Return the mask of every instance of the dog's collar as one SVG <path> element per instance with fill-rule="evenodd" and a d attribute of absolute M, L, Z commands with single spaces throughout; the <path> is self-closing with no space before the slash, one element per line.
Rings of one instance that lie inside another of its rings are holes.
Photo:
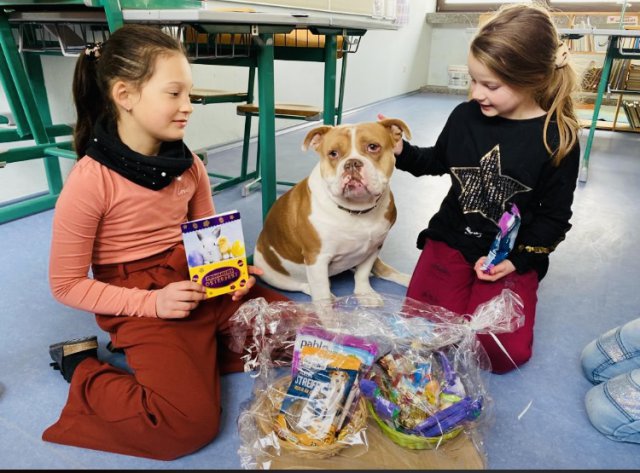
<path fill-rule="evenodd" d="M 336 203 L 337 207 L 342 210 L 348 212 L 349 214 L 356 215 L 366 214 L 376 208 L 382 196 L 382 193 L 376 200 L 376 201 L 372 207 L 365 209 L 361 210 L 357 210 L 351 209 L 344 207 L 339 204 Z"/>

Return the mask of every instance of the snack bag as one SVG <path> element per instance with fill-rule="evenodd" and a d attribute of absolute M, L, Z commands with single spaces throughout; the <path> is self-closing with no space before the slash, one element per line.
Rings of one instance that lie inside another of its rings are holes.
<path fill-rule="evenodd" d="M 496 265 L 506 259 L 510 252 L 513 248 L 520 225 L 521 219 L 519 211 L 515 204 L 511 204 L 511 208 L 503 214 L 499 222 L 499 230 L 490 248 L 488 255 L 481 268 L 486 274 Z"/>
<path fill-rule="evenodd" d="M 340 353 L 313 346 L 304 346 L 301 351 L 299 367 L 291 382 L 276 418 L 274 427 L 278 436 L 295 444 L 310 446 L 334 443 L 345 417 L 343 414 L 354 398 L 350 394 L 357 380 L 362 363 L 357 356 Z"/>

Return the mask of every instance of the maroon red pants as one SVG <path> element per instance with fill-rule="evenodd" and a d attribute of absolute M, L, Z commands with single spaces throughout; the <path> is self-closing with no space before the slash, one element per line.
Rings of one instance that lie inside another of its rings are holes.
<path fill-rule="evenodd" d="M 229 319 L 244 301 L 234 302 L 229 295 L 203 301 L 187 318 L 173 320 L 139 317 L 96 315 L 97 324 L 109 333 L 114 346 L 125 350 L 126 359 L 134 375 L 93 358 L 88 358 L 78 365 L 74 373 L 67 402 L 58 421 L 43 432 L 43 440 L 80 447 L 163 460 L 171 460 L 195 451 L 211 442 L 219 431 L 220 409 L 220 374 L 243 370 L 242 353 L 231 352 L 228 348 L 231 337 Z M 131 263 L 93 267 L 95 279 L 119 286 L 152 290 L 161 288 L 172 282 L 189 279 L 184 248 L 180 245 L 160 255 Z M 256 285 L 245 299 L 263 297 L 268 301 L 288 299 L 275 291 Z"/>
<path fill-rule="evenodd" d="M 529 360 L 532 354 L 533 333 L 536 309 L 538 282 L 537 273 L 532 270 L 522 274 L 515 272 L 494 282 L 481 281 L 477 277 L 472 265 L 467 262 L 460 252 L 451 248 L 443 242 L 428 240 L 420 256 L 413 273 L 407 293 L 407 297 L 430 304 L 443 307 L 458 314 L 472 314 L 479 305 L 499 295 L 505 287 L 519 295 L 522 300 L 525 319 L 524 326 L 515 331 L 496 335 L 517 366 Z M 490 335 L 482 334 L 477 337 L 491 360 L 492 371 L 496 373 L 505 373 L 516 368 Z"/>

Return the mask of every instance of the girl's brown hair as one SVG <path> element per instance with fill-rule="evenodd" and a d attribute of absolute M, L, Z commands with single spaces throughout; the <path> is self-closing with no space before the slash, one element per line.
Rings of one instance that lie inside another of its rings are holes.
<path fill-rule="evenodd" d="M 118 121 L 118 111 L 110 93 L 112 85 L 119 80 L 128 82 L 139 88 L 152 77 L 157 58 L 164 55 L 185 54 L 180 42 L 162 31 L 159 27 L 140 25 L 125 25 L 115 31 L 104 44 L 87 50 L 87 54 L 81 53 L 76 64 L 73 78 L 72 91 L 77 115 L 77 119 L 73 134 L 75 150 L 79 160 L 85 155 L 94 125 L 100 116 L 105 115 L 109 120 Z"/>
<path fill-rule="evenodd" d="M 530 93 L 540 107 L 547 112 L 543 136 L 545 146 L 553 158 L 553 162 L 557 165 L 569 152 L 577 142 L 580 125 L 574 110 L 573 93 L 577 91 L 578 83 L 576 74 L 569 61 L 557 61 L 557 54 L 562 44 L 554 24 L 548 11 L 541 6 L 512 4 L 501 7 L 489 21 L 481 27 L 471 44 L 470 53 L 490 70 L 502 81 L 511 87 L 526 93 Z M 553 150 L 547 139 L 548 126 L 552 119 L 556 120 L 559 133 L 559 141 Z"/>

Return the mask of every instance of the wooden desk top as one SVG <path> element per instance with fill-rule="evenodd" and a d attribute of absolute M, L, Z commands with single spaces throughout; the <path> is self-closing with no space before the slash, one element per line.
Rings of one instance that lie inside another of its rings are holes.
<path fill-rule="evenodd" d="M 387 20 L 381 20 L 360 16 L 321 12 L 315 12 L 307 14 L 291 13 L 235 12 L 223 11 L 218 11 L 211 9 L 150 9 L 146 10 L 128 9 L 122 9 L 124 22 L 156 22 L 160 21 L 167 24 L 184 22 L 262 25 L 277 25 L 297 27 L 319 27 L 353 29 L 362 29 L 366 30 L 373 29 L 396 30 L 398 26 Z"/>

